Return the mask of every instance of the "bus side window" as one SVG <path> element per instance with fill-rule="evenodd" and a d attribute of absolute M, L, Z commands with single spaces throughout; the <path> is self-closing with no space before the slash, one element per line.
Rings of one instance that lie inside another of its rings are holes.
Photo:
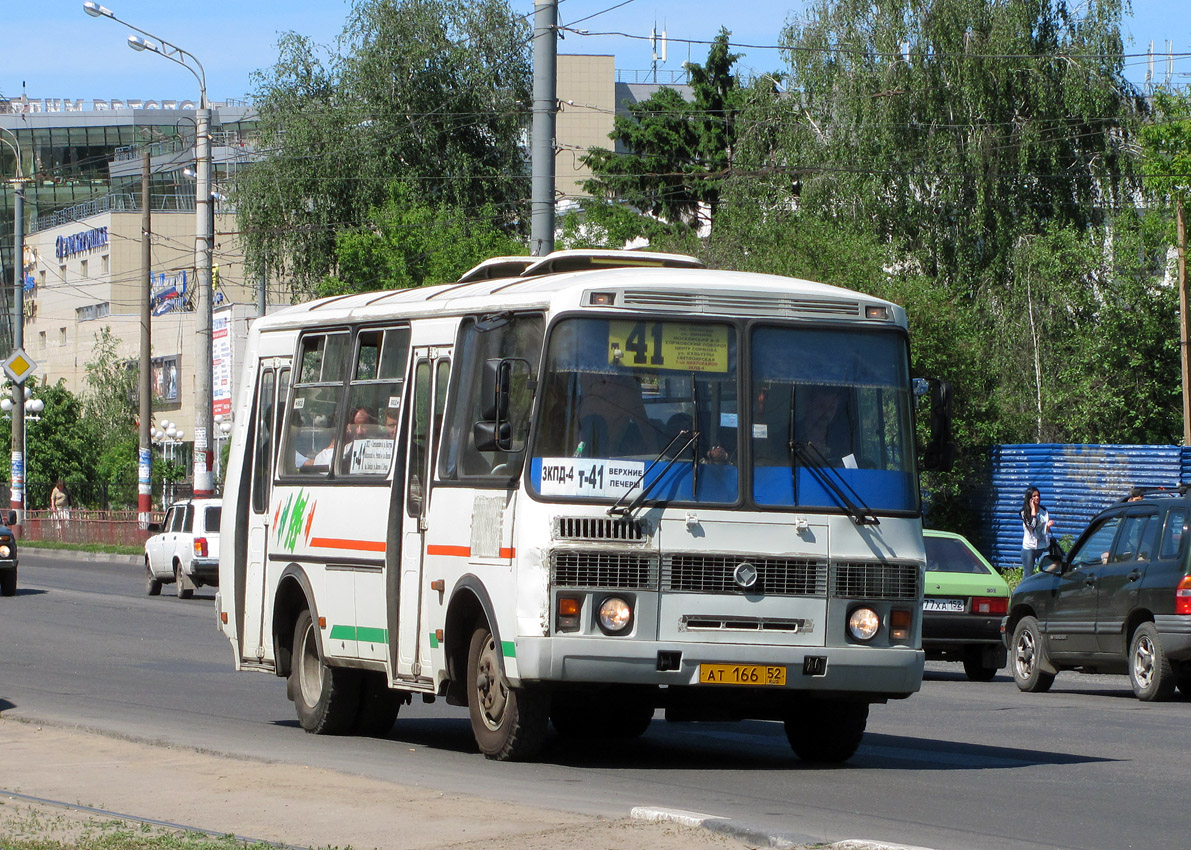
<path fill-rule="evenodd" d="M 275 398 L 274 390 L 276 373 L 272 368 L 262 370 L 256 407 L 257 420 L 254 438 L 255 446 L 255 455 L 253 460 L 252 495 L 252 511 L 259 514 L 268 510 L 272 469 L 273 452 L 275 444 L 274 432 Z"/>
<path fill-rule="evenodd" d="M 423 482 L 426 472 L 426 463 L 429 449 L 428 442 L 430 426 L 430 384 L 431 380 L 430 361 L 422 360 L 415 365 L 413 384 L 413 412 L 410 434 L 411 444 L 409 448 L 408 475 L 406 504 L 409 516 L 417 516 L 421 514 L 424 491 Z"/>
<path fill-rule="evenodd" d="M 348 396 L 343 450 L 339 454 L 338 474 L 385 476 L 390 470 L 394 453 L 408 350 L 410 331 L 404 328 L 361 331 L 357 337 L 357 351 Z"/>
<path fill-rule="evenodd" d="M 284 442 L 280 451 L 278 467 L 283 474 L 326 475 L 341 444 L 339 436 L 339 409 L 348 356 L 349 335 L 345 330 L 328 333 L 309 334 L 300 339 L 297 380 L 291 393 Z"/>
<path fill-rule="evenodd" d="M 443 450 L 440 454 L 439 476 L 444 480 L 469 480 L 486 479 L 490 482 L 504 484 L 519 474 L 525 457 L 524 447 L 536 393 L 534 384 L 540 363 L 544 323 L 540 314 L 465 319 L 462 324 L 456 356 L 457 374 L 443 429 Z M 473 424 L 482 419 L 483 401 L 480 397 L 481 377 L 485 361 L 504 358 L 525 361 L 529 368 L 514 368 L 509 400 L 508 422 L 512 430 L 514 451 L 481 451 L 475 446 Z"/>

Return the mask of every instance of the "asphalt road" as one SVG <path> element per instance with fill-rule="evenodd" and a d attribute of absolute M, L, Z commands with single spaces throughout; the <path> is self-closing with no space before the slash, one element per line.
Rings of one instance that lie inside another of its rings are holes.
<path fill-rule="evenodd" d="M 200 589 L 193 600 L 145 596 L 141 567 L 23 551 L 18 596 L 0 600 L 0 707 L 7 715 L 67 723 L 142 739 L 339 770 L 411 785 L 569 811 L 623 818 L 635 806 L 676 808 L 725 817 L 749 828 L 800 843 L 862 838 L 948 850 L 1034 848 L 1185 848 L 1185 801 L 1191 758 L 1183 744 L 1191 700 L 1149 705 L 1134 701 L 1126 677 L 1061 674 L 1049 694 L 1020 694 L 1006 674 L 989 683 L 968 683 L 958 665 L 931 664 L 922 692 L 908 700 L 872 708 L 867 735 L 857 755 L 846 766 L 815 769 L 793 758 L 779 723 L 669 724 L 658 718 L 642 739 L 620 745 L 583 748 L 553 737 L 541 763 L 524 765 L 491 763 L 475 752 L 465 710 L 440 703 L 408 706 L 386 739 L 322 738 L 300 730 L 282 681 L 269 675 L 233 672 L 231 648 L 215 628 L 211 589 Z"/>

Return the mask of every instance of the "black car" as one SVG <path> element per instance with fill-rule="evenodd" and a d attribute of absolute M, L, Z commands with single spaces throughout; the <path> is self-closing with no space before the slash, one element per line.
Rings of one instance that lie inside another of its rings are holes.
<path fill-rule="evenodd" d="M 1191 547 L 1186 539 L 1191 506 L 1185 487 L 1175 491 L 1150 492 L 1138 500 L 1119 502 L 1097 515 L 1064 558 L 1044 556 L 1040 571 L 1027 578 L 1015 589 L 1003 627 L 1016 684 L 1022 691 L 1045 692 L 1061 670 L 1129 674 L 1135 696 L 1146 701 L 1169 699 L 1176 687 L 1191 694 Z"/>
<path fill-rule="evenodd" d="M 16 536 L 10 528 L 16 524 L 16 511 L 10 511 L 3 515 L 0 519 L 4 524 L 0 525 L 0 596 L 8 597 L 15 596 L 17 587 L 17 570 L 18 564 Z"/>

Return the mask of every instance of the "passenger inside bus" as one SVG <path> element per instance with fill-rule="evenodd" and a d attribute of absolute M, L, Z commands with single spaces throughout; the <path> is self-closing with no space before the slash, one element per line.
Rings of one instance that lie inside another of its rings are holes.
<path fill-rule="evenodd" d="M 646 414 L 640 381 L 630 375 L 586 373 L 580 376 L 579 425 L 584 457 L 621 457 L 656 454 L 663 443 L 658 442 L 661 434 L 656 424 Z"/>
<path fill-rule="evenodd" d="M 811 451 L 812 458 L 818 456 L 826 459 L 834 465 L 855 466 L 856 462 L 852 447 L 851 433 L 845 417 L 838 415 L 846 405 L 845 392 L 841 387 L 825 385 L 810 385 L 797 388 L 797 397 L 795 401 L 799 409 L 795 425 L 795 440 Z"/>

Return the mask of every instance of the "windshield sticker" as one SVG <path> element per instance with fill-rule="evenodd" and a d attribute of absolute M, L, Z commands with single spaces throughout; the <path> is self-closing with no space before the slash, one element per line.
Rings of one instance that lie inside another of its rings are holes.
<path fill-rule="evenodd" d="M 538 491 L 543 495 L 556 496 L 609 497 L 618 498 L 631 491 L 644 472 L 645 462 L 596 459 L 570 458 L 543 458 L 541 465 L 541 478 Z"/>
<path fill-rule="evenodd" d="M 664 369 L 691 372 L 727 372 L 729 355 L 729 328 L 723 325 L 609 321 L 609 363 L 622 367 Z"/>

